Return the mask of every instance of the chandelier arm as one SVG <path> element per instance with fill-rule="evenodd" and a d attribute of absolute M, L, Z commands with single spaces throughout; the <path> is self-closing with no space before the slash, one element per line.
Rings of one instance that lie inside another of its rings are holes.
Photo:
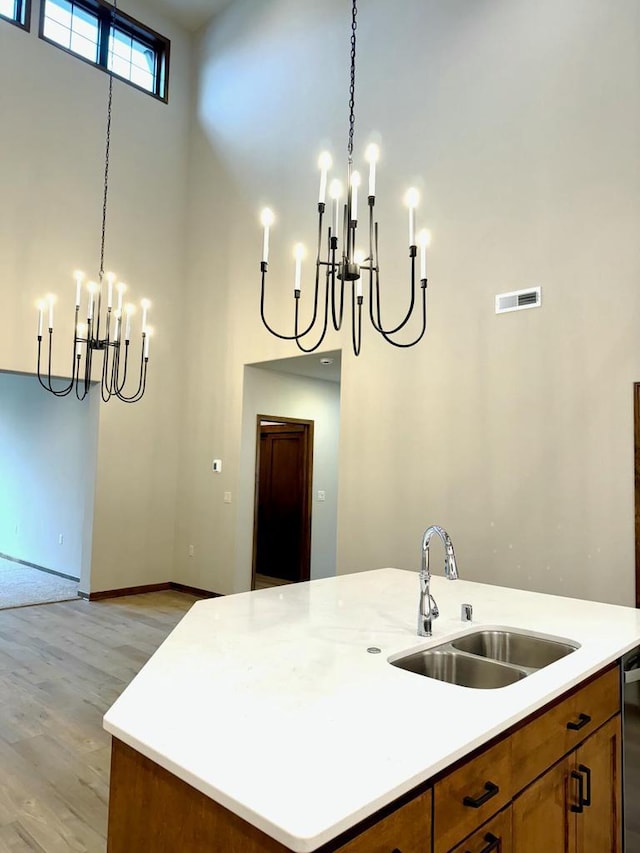
<path fill-rule="evenodd" d="M 128 360 L 130 342 L 125 339 L 124 346 L 124 360 L 122 372 L 122 377 L 120 380 L 120 358 L 118 361 L 118 370 L 114 377 L 115 381 L 113 392 L 117 397 L 121 399 L 120 395 L 123 390 L 126 383 L 128 367 Z"/>
<path fill-rule="evenodd" d="M 113 362 L 113 355 L 111 358 L 111 376 L 109 369 L 109 351 L 111 347 L 107 336 L 105 348 L 103 352 L 103 359 L 101 377 L 101 397 L 104 402 L 108 402 L 112 395 L 112 380 L 113 376 L 112 372 Z"/>
<path fill-rule="evenodd" d="M 111 368 L 107 380 L 107 389 L 109 397 L 116 395 L 117 379 L 119 368 L 121 345 L 121 341 L 111 343 L 111 345 L 114 349 L 111 364 Z"/>
<path fill-rule="evenodd" d="M 143 393 L 146 380 L 146 369 L 148 358 L 144 358 L 144 346 L 141 350 L 141 354 L 139 380 L 138 389 L 131 395 L 125 395 L 123 392 L 124 388 L 124 384 L 116 391 L 117 397 L 124 402 L 132 403 L 140 399 Z"/>
<path fill-rule="evenodd" d="M 363 297 L 355 295 L 355 285 L 352 289 L 352 345 L 354 354 L 356 357 L 359 355 L 361 347 L 362 323 L 362 305 Z"/>
<path fill-rule="evenodd" d="M 324 318 L 323 327 L 318 340 L 314 345 L 307 347 L 301 342 L 303 338 L 307 336 L 310 331 L 310 326 L 302 333 L 295 335 L 296 344 L 301 351 L 305 353 L 310 353 L 316 351 L 322 343 L 325 337 L 328 326 L 329 287 L 329 277 L 327 273 L 326 280 Z M 297 331 L 298 319 L 298 300 L 296 300 L 295 327 Z"/>
<path fill-rule="evenodd" d="M 37 374 L 38 380 L 41 386 L 46 390 L 58 397 L 65 397 L 72 389 L 73 379 L 66 388 L 60 389 L 54 389 L 52 384 L 50 364 L 51 364 L 51 330 L 50 330 L 49 353 L 49 357 L 48 362 L 49 366 L 48 370 L 47 381 L 45 382 L 42 377 L 40 366 L 41 356 L 41 351 L 42 335 L 38 336 Z"/>
<path fill-rule="evenodd" d="M 88 393 L 89 388 L 86 379 L 86 357 L 85 360 L 85 380 L 82 387 L 82 393 L 80 393 L 80 370 L 81 356 L 80 354 L 76 356 L 76 366 L 75 381 L 74 385 L 76 398 L 80 401 L 84 400 Z"/>
<path fill-rule="evenodd" d="M 415 345 L 421 340 L 425 333 L 426 329 L 426 296 L 427 280 L 425 279 L 421 281 L 422 299 L 422 328 L 416 338 L 408 342 L 397 342 L 390 338 L 390 333 L 383 331 L 380 332 L 385 341 L 397 348 L 409 348 Z"/>
<path fill-rule="evenodd" d="M 371 321 L 376 331 L 383 335 L 392 335 L 403 329 L 411 317 L 415 306 L 416 288 L 415 274 L 416 258 L 416 249 L 413 245 L 410 249 L 411 273 L 411 293 L 409 306 L 406 314 L 399 324 L 392 328 L 385 329 L 382 323 L 381 316 L 379 271 L 376 266 L 375 287 L 375 298 L 377 318 L 376 320 L 373 315 L 373 298 L 371 298 L 370 311 L 370 315 Z M 376 247 L 377 245 L 377 235 L 378 231 L 376 222 L 375 234 L 376 232 Z"/>
<path fill-rule="evenodd" d="M 344 311 L 344 291 L 345 285 L 343 279 L 339 279 L 340 283 L 340 295 L 338 315 L 336 317 L 335 304 L 336 299 L 335 294 L 335 267 L 332 274 L 332 285 L 331 289 L 332 297 L 332 315 L 334 329 L 339 332 L 342 326 Z"/>
<path fill-rule="evenodd" d="M 71 391 L 73 387 L 73 376 L 74 362 L 72 362 L 72 375 L 68 385 L 61 389 L 54 389 L 52 383 L 52 344 L 53 330 L 51 327 L 49 330 L 47 378 L 48 389 L 56 396 L 61 397 L 67 396 Z"/>
<path fill-rule="evenodd" d="M 146 389 L 146 382 L 148 358 L 144 358 L 141 368 L 141 376 L 138 389 L 134 395 L 126 396 L 120 393 L 116 395 L 122 402 L 129 403 L 135 403 L 141 399 Z"/>
<path fill-rule="evenodd" d="M 90 337 L 88 337 L 85 355 L 85 365 L 83 383 L 83 389 L 82 400 L 89 393 L 93 359 L 93 349 Z M 79 383 L 79 371 L 78 376 L 75 383 Z"/>
<path fill-rule="evenodd" d="M 330 290 L 331 296 L 332 319 L 333 327 L 336 331 L 340 330 L 343 318 L 344 300 L 344 281 L 340 278 L 340 300 L 338 313 L 336 313 L 336 261 L 337 239 L 331 235 L 330 231 L 330 255 L 328 259 L 328 264 L 327 277 L 330 278 L 330 286 L 327 280 L 327 284 Z"/>

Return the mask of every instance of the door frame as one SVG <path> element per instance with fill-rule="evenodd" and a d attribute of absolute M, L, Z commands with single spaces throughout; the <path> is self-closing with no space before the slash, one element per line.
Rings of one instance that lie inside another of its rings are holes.
<path fill-rule="evenodd" d="M 260 433 L 263 420 L 275 425 L 286 424 L 302 426 L 304 431 L 304 468 L 305 488 L 303 488 L 302 537 L 302 565 L 300 581 L 310 580 L 312 503 L 313 489 L 313 458 L 314 436 L 314 421 L 305 419 L 261 414 L 256 415 L 256 443 L 254 485 L 253 539 L 252 550 L 251 590 L 255 590 L 256 573 L 259 494 L 260 452 Z"/>

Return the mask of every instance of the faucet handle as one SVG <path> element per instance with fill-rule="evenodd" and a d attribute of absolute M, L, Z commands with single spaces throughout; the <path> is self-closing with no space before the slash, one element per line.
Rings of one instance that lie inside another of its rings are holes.
<path fill-rule="evenodd" d="M 471 603 L 463 603 L 461 606 L 461 621 L 466 622 L 472 622 L 473 609 Z"/>
<path fill-rule="evenodd" d="M 431 594 L 429 594 L 431 605 L 431 615 L 434 619 L 439 617 L 439 609 L 435 600 Z"/>

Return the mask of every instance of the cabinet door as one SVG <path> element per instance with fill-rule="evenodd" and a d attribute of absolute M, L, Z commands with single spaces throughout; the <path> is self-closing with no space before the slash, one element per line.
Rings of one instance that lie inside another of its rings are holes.
<path fill-rule="evenodd" d="M 432 792 L 429 790 L 398 809 L 372 826 L 338 849 L 335 853 L 431 853 L 432 801 Z"/>
<path fill-rule="evenodd" d="M 583 811 L 576 815 L 577 853 L 600 853 L 604 852 L 619 853 L 621 849 L 621 737 L 620 716 L 618 715 L 602 727 L 576 750 L 576 770 L 583 778 Z"/>
<path fill-rule="evenodd" d="M 454 849 L 451 853 L 512 853 L 511 825 L 512 815 L 512 808 L 508 807 L 486 823 L 476 832 Z"/>
<path fill-rule="evenodd" d="M 514 800 L 512 810 L 512 841 L 514 853 L 540 853 L 544 851 L 551 853 L 575 853 L 575 833 L 573 827 L 575 820 L 575 815 L 571 808 L 577 804 L 578 780 L 572 776 L 573 759 L 569 757 L 560 761 L 529 786 Z M 599 853 L 604 853 L 605 848 L 601 848 Z"/>

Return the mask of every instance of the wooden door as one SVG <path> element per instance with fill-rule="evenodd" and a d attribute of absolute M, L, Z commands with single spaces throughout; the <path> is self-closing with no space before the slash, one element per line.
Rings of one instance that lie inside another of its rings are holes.
<path fill-rule="evenodd" d="M 307 422 L 286 422 L 282 423 L 259 423 L 256 500 L 256 517 L 254 573 L 292 582 L 310 579 L 310 525 L 312 450 L 311 424 Z"/>
<path fill-rule="evenodd" d="M 576 825 L 578 853 L 619 853 L 621 849 L 621 733 L 620 716 L 618 715 L 603 726 L 580 746 L 576 752 L 576 770 L 584 776 L 584 811 L 577 815 Z"/>
<path fill-rule="evenodd" d="M 514 853 L 564 853 L 576 853 L 574 824 L 576 815 L 571 811 L 571 805 L 577 802 L 576 780 L 571 777 L 573 759 L 569 756 L 556 764 L 523 791 L 513 802 L 512 821 L 512 840 Z"/>

